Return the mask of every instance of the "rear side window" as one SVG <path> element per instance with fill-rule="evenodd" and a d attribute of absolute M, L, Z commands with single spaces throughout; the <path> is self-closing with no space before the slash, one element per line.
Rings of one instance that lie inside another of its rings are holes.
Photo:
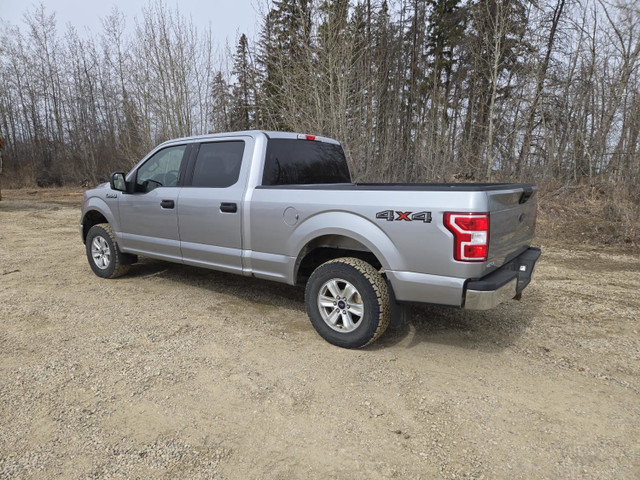
<path fill-rule="evenodd" d="M 343 150 L 340 145 L 317 141 L 289 139 L 270 139 L 268 143 L 262 185 L 271 185 L 312 184 L 337 183 L 351 183 L 347 162 Z"/>
<path fill-rule="evenodd" d="M 201 144 L 195 163 L 192 186 L 197 187 L 206 187 L 221 188 L 228 187 L 234 184 L 238 181 L 244 148 L 244 141 L 228 141 L 222 142 L 205 143 Z"/>

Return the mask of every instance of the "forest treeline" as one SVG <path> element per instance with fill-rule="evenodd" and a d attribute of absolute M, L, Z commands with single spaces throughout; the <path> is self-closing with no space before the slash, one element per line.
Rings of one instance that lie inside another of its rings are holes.
<path fill-rule="evenodd" d="M 61 32 L 52 13 L 42 5 L 29 9 L 20 25 L 3 24 L 0 33 L 0 135 L 5 141 L 5 175 L 10 185 L 46 185 L 104 181 L 113 170 L 127 170 L 156 144 L 169 138 L 227 130 L 260 129 L 289 130 L 335 137 L 344 143 L 355 179 L 365 181 L 531 180 L 565 185 L 587 183 L 614 186 L 638 203 L 640 172 L 640 8 L 635 0 L 325 0 L 276 0 L 265 4 L 256 39 L 241 35 L 236 45 L 221 53 L 214 48 L 215 32 L 199 30 L 179 11 L 152 0 L 134 21 L 116 10 L 103 20 L 103 31 L 88 36 L 69 26 Z"/>

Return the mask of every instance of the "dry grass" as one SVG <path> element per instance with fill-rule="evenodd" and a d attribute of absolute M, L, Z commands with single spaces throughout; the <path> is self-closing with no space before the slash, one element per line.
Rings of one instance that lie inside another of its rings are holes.
<path fill-rule="evenodd" d="M 640 206 L 634 197 L 636 193 L 604 183 L 587 185 L 570 185 L 548 184 L 540 186 L 539 206 L 537 230 L 537 237 L 542 240 L 562 245 L 580 245 L 598 247 L 605 246 L 626 251 L 640 251 Z"/>
<path fill-rule="evenodd" d="M 83 195 L 85 190 L 79 187 L 38 188 L 26 188 L 2 189 L 3 199 L 22 202 L 31 202 L 35 201 L 47 203 L 75 205 L 79 208 L 81 207 Z"/>

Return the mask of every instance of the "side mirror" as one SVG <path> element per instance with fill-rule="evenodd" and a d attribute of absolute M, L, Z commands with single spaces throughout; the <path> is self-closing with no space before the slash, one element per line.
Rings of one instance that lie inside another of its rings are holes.
<path fill-rule="evenodd" d="M 125 179 L 125 172 L 114 172 L 110 178 L 110 185 L 111 189 L 116 191 L 127 192 L 127 187 Z"/>

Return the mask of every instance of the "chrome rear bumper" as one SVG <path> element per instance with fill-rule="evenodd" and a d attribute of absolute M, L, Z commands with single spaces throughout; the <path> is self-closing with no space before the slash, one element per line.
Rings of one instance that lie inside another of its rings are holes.
<path fill-rule="evenodd" d="M 487 310 L 493 308 L 499 304 L 515 297 L 517 293 L 516 291 L 518 280 L 514 277 L 511 281 L 496 290 L 490 291 L 472 290 L 468 289 L 466 293 L 465 308 L 473 310 Z"/>
<path fill-rule="evenodd" d="M 465 295 L 464 308 L 474 310 L 485 310 L 493 308 L 501 303 L 518 296 L 530 282 L 534 267 L 541 253 L 539 248 L 529 248 L 517 257 L 485 277 L 467 282 Z"/>

